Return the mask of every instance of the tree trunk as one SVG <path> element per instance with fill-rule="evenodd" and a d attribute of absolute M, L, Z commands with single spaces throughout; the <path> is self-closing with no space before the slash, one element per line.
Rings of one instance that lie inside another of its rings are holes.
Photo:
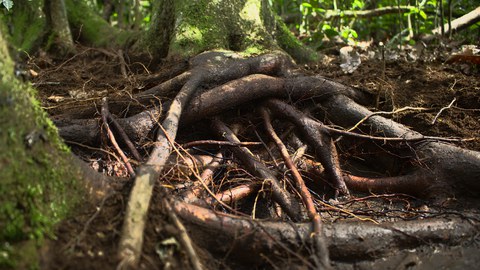
<path fill-rule="evenodd" d="M 66 8 L 64 0 L 45 0 L 45 12 L 47 16 L 47 21 L 51 29 L 54 41 L 54 44 L 58 47 L 59 51 L 63 54 L 70 52 L 74 50 L 74 46 L 71 32 L 66 11 Z"/>
<path fill-rule="evenodd" d="M 0 250 L 1 257 L 0 262 L 0 269 L 10 268 L 23 269 L 38 268 L 38 248 L 43 239 L 52 233 L 52 226 L 71 213 L 74 205 L 82 200 L 86 193 L 84 188 L 78 180 L 82 172 L 61 140 L 55 127 L 41 108 L 35 97 L 35 91 L 18 80 L 14 75 L 14 64 L 7 49 L 6 33 L 4 25 L 0 22 L 0 112 L 2 116 L 0 122 L 0 168 L 1 174 L 0 197 Z"/>
<path fill-rule="evenodd" d="M 76 0 L 65 0 L 68 17 L 69 22 L 72 28 L 73 36 L 83 43 L 97 47 L 123 47 L 128 45 L 136 36 L 134 32 L 119 29 L 112 26 L 99 15 L 92 10 L 84 1 Z"/>
<path fill-rule="evenodd" d="M 153 55 L 160 57 L 193 56 L 204 51 L 216 49 L 224 49 L 243 52 L 247 55 L 257 54 L 275 50 L 284 50 L 299 62 L 308 62 L 316 59 L 316 53 L 302 45 L 290 32 L 283 22 L 273 12 L 267 0 L 253 0 L 231 1 L 227 0 L 215 1 L 204 0 L 200 1 L 190 1 L 182 0 L 178 1 L 168 0 L 163 0 L 156 3 L 151 27 L 144 37 L 143 42 Z"/>

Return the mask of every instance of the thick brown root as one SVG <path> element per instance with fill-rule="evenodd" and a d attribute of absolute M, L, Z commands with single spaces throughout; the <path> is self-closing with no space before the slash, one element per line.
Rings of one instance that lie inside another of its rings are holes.
<path fill-rule="evenodd" d="M 308 254 L 308 249 L 312 245 L 311 230 L 311 223 L 293 223 L 274 221 L 261 221 L 242 218 L 236 218 L 204 208 L 174 200 L 172 206 L 189 230 L 196 243 L 211 250 L 225 254 L 229 253 L 238 258 L 259 264 L 260 256 L 252 256 L 252 254 L 269 254 L 273 253 L 296 257 L 294 254 Z M 324 225 L 324 233 L 328 241 L 328 247 L 332 259 L 349 260 L 375 258 L 403 249 L 410 248 L 420 245 L 436 243 L 451 244 L 458 244 L 475 236 L 480 228 L 477 222 L 454 218 L 443 219 L 439 218 L 413 221 L 386 222 L 379 225 L 369 222 L 343 222 Z"/>

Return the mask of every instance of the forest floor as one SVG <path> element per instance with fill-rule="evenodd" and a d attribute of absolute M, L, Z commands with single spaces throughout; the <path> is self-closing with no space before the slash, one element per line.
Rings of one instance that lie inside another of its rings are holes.
<path fill-rule="evenodd" d="M 435 54 L 435 50 L 431 49 L 414 61 L 407 60 L 408 51 L 399 52 L 396 60 L 381 61 L 377 58 L 365 59 L 352 74 L 345 74 L 340 67 L 340 59 L 337 53 L 326 56 L 321 63 L 302 67 L 307 74 L 319 74 L 341 83 L 366 90 L 380 97 L 372 103 L 371 110 L 391 112 L 408 106 L 416 109 L 404 110 L 388 117 L 426 135 L 447 137 L 478 138 L 458 145 L 480 152 L 480 67 L 462 63 L 445 64 L 446 53 Z M 121 58 L 117 52 L 87 48 L 79 48 L 79 53 L 68 59 L 56 59 L 47 55 L 41 55 L 31 59 L 27 67 L 37 72 L 31 81 L 38 90 L 38 95 L 44 108 L 53 117 L 65 117 L 88 118 L 96 115 L 82 115 L 83 108 L 100 105 L 102 96 L 123 96 L 141 89 L 147 89 L 178 74 L 186 68 L 184 61 L 149 64 L 139 59 Z M 96 204 L 86 204 L 71 218 L 61 223 L 44 251 L 44 265 L 46 269 L 114 269 L 118 266 L 117 251 L 125 209 L 131 184 L 127 180 L 116 187 L 116 191 Z M 386 257 L 361 261 L 333 261 L 336 269 L 474 269 L 480 262 L 479 236 L 458 246 L 452 247 L 438 243 L 393 253 Z M 188 267 L 188 258 L 171 236 L 175 234 L 176 228 L 169 224 L 160 197 L 156 195 L 151 203 L 144 246 L 140 269 L 183 269 Z M 463 198 L 448 198 L 439 206 L 431 206 L 417 199 L 411 201 L 406 199 L 379 199 L 357 204 L 351 204 L 352 209 L 364 207 L 369 204 L 379 203 L 381 208 L 397 209 L 393 218 L 412 218 L 428 218 L 430 210 L 435 213 L 453 211 L 476 219 L 480 218 L 480 203 L 474 198 L 467 196 Z M 70 144 L 73 151 L 94 168 L 109 175 L 124 177 L 128 174 L 123 165 L 109 154 L 110 150 L 103 141 L 101 145 L 87 147 L 74 143 Z M 222 268 L 242 268 L 241 262 L 235 260 L 234 253 L 227 257 L 219 257 L 200 251 L 200 256 L 208 262 L 207 269 Z M 285 262 L 274 261 L 259 268 L 293 269 L 298 267 L 285 258 Z M 185 128 L 180 130 L 179 141 L 186 137 L 192 131 Z M 333 218 L 325 222 L 342 222 L 341 218 Z M 352 194 L 359 199 L 366 194 Z M 373 219 L 381 217 L 371 215 Z"/>

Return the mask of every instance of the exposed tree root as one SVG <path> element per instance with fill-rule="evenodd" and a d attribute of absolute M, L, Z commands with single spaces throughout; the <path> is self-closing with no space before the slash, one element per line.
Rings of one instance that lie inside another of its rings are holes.
<path fill-rule="evenodd" d="M 340 170 L 340 166 L 337 152 L 331 137 L 322 127 L 323 125 L 297 111 L 292 107 L 285 103 L 278 100 L 267 100 L 266 105 L 277 114 L 280 114 L 283 118 L 293 122 L 295 125 L 306 138 L 307 142 L 314 148 L 316 156 L 318 157 L 319 161 L 325 169 L 326 173 L 332 182 L 336 190 L 336 194 L 340 193 L 345 195 L 349 194 Z"/>
<path fill-rule="evenodd" d="M 324 269 L 330 267 L 329 258 L 371 258 L 400 249 L 433 242 L 456 243 L 477 233 L 479 226 L 461 219 L 442 220 L 442 219 L 374 224 L 366 222 L 341 222 L 328 224 L 320 220 L 319 206 L 355 217 L 359 217 L 347 209 L 327 203 L 330 198 L 336 199 L 339 194 L 348 197 L 354 191 L 382 193 L 395 192 L 431 197 L 461 191 L 460 186 L 480 191 L 480 153 L 463 149 L 446 143 L 459 139 L 427 137 L 393 121 L 371 112 L 360 104 L 366 105 L 371 97 L 368 93 L 316 76 L 305 76 L 299 72 L 288 58 L 279 54 L 271 54 L 245 59 L 224 52 L 207 52 L 190 60 L 190 69 L 146 91 L 132 95 L 132 102 L 150 107 L 144 111 L 116 120 L 115 130 L 126 132 L 120 137 L 134 140 L 136 145 L 153 148 L 146 162 L 138 167 L 127 209 L 119 250 L 122 266 L 135 267 L 141 254 L 144 228 L 154 185 L 160 180 L 163 185 L 188 187 L 177 192 L 181 201 L 170 196 L 166 198 L 177 215 L 183 221 L 196 244 L 202 245 L 215 252 L 230 254 L 257 262 L 263 260 L 257 254 L 273 251 L 300 259 L 313 255 L 303 263 L 310 267 L 317 266 Z M 359 139 L 372 147 L 387 147 L 394 157 L 383 160 L 381 154 L 372 162 L 364 161 L 361 166 L 376 168 L 374 173 L 362 173 L 346 172 L 345 158 L 337 147 L 356 143 Z M 95 144 L 100 138 L 99 120 L 94 119 L 55 119 L 61 134 L 67 141 Z M 206 135 L 216 134 L 221 141 L 208 140 L 188 134 L 185 140 L 193 142 L 183 144 L 188 150 L 179 149 L 177 132 L 210 117 L 212 130 L 201 130 Z M 193 266 L 200 267 L 188 237 L 184 234 L 181 241 L 191 253 Z M 320 115 L 302 112 L 301 107 L 319 107 Z M 390 172 L 385 164 L 392 159 L 402 164 Z M 231 124 L 226 116 L 242 114 L 242 118 Z M 272 138 L 279 150 L 269 147 L 267 138 Z M 104 112 L 104 123 L 115 118 Z M 266 221 L 256 220 L 257 215 L 276 220 Z M 257 125 L 266 126 L 267 137 Z M 285 138 L 277 135 L 275 130 L 282 130 Z M 346 130 L 355 126 L 355 133 Z M 263 123 L 258 121 L 259 115 L 264 118 Z M 308 217 L 311 223 L 301 223 Z M 254 108 L 265 106 L 259 112 Z M 136 146 L 128 143 L 130 150 Z M 292 158 L 290 153 L 298 150 Z M 276 118 L 271 120 L 269 112 Z M 151 139 L 152 144 L 144 146 Z M 373 220 L 367 217 L 361 220 Z"/>
<path fill-rule="evenodd" d="M 427 140 L 414 143 L 410 143 L 406 142 L 406 146 L 413 151 L 408 155 L 415 157 L 415 161 L 419 163 L 421 170 L 427 170 L 429 177 L 433 181 L 429 183 L 430 189 L 435 188 L 441 192 L 450 192 L 455 191 L 445 186 L 467 187 L 476 190 L 480 189 L 480 156 L 479 152 L 463 149 L 450 144 L 445 143 L 434 140 Z M 372 112 L 350 99 L 341 95 L 333 97 L 321 105 L 326 112 L 330 120 L 345 127 L 352 126 Z M 408 140 L 422 135 L 417 132 L 413 131 L 403 125 L 377 115 L 369 118 L 364 124 L 364 130 L 369 133 L 371 132 L 389 137 L 400 137 Z"/>
<path fill-rule="evenodd" d="M 354 190 L 372 193 L 399 193 L 423 195 L 427 194 L 428 190 L 434 181 L 434 178 L 428 174 L 426 170 L 418 170 L 420 171 L 401 176 L 379 178 L 363 177 L 348 175 L 344 175 L 345 182 L 349 188 Z"/>
<path fill-rule="evenodd" d="M 322 224 L 319 214 L 315 208 L 310 191 L 308 189 L 300 173 L 292 161 L 286 147 L 276 133 L 271 123 L 271 119 L 266 109 L 262 108 L 261 110 L 265 126 L 273 141 L 276 143 L 285 162 L 287 167 L 292 175 L 307 211 L 309 217 L 312 222 L 313 232 L 312 239 L 313 237 L 315 246 L 317 259 L 319 261 L 318 268 L 321 269 L 326 269 L 330 268 L 330 262 L 328 249 L 327 247 Z"/>
<path fill-rule="evenodd" d="M 261 258 L 251 254 L 267 254 L 273 251 L 280 252 L 285 255 L 292 251 L 308 255 L 308 248 L 312 242 L 310 235 L 312 230 L 311 223 L 295 223 L 272 221 L 261 221 L 235 217 L 230 216 L 197 206 L 174 200 L 172 206 L 190 231 L 195 231 L 196 242 L 204 247 L 225 254 L 231 249 L 236 258 L 258 262 Z M 344 222 L 324 225 L 323 229 L 328 242 L 328 247 L 332 259 L 339 259 L 348 260 L 374 258 L 403 249 L 431 243 L 458 244 L 474 236 L 480 228 L 478 223 L 473 223 L 467 220 L 454 218 L 440 219 L 431 220 L 401 221 L 392 223 L 386 222 L 379 225 L 368 222 Z"/>
<path fill-rule="evenodd" d="M 161 125 L 161 130 L 157 134 L 154 147 L 147 162 L 139 168 L 130 197 L 124 222 L 122 237 L 120 242 L 119 255 L 122 261 L 127 263 L 132 266 L 137 264 L 141 254 L 141 250 L 143 242 L 143 233 L 149 204 L 155 182 L 158 179 L 170 153 L 173 145 L 179 125 L 180 118 L 185 107 L 201 85 L 205 83 L 221 82 L 232 80 L 254 73 L 281 74 L 284 70 L 281 69 L 287 65 L 285 58 L 279 57 L 275 55 L 265 55 L 243 61 L 238 61 L 235 64 L 225 63 L 225 59 L 218 59 L 224 55 L 213 55 L 216 53 L 206 53 L 195 57 L 192 61 L 193 70 L 192 72 L 193 76 L 186 82 L 173 100 Z"/>
<path fill-rule="evenodd" d="M 342 94 L 353 98 L 364 104 L 368 103 L 369 95 L 361 91 L 347 87 L 326 79 L 317 77 L 279 78 L 258 74 L 243 77 L 194 96 L 190 102 L 187 111 L 183 112 L 181 124 L 186 125 L 204 118 L 218 114 L 224 111 L 251 101 L 269 97 L 276 97 L 296 100 L 313 98 L 321 100 L 336 94 Z M 92 143 L 98 140 L 99 133 L 97 121 L 90 119 L 54 119 L 55 123 L 59 128 L 60 134 L 63 138 L 69 141 L 77 141 L 85 143 Z M 155 107 L 127 118 L 119 119 L 120 124 L 134 141 L 144 139 L 151 130 L 155 127 L 157 118 L 163 115 L 170 102 L 167 102 L 160 107 Z M 155 102 L 155 98 L 150 98 Z"/>
<path fill-rule="evenodd" d="M 298 204 L 287 191 L 282 188 L 282 186 L 277 178 L 263 163 L 256 160 L 254 155 L 245 147 L 237 147 L 239 148 L 232 149 L 234 153 L 251 174 L 261 179 L 271 188 L 273 198 L 282 208 L 293 221 L 301 221 L 301 213 Z M 229 141 L 238 143 L 240 142 L 233 132 L 222 122 L 217 119 L 213 119 L 213 128 L 218 132 L 219 136 L 223 136 Z"/>
<path fill-rule="evenodd" d="M 215 204 L 215 201 L 216 200 L 222 201 L 223 203 L 230 204 L 241 200 L 253 194 L 259 190 L 260 186 L 258 183 L 250 183 L 252 184 L 248 184 L 240 185 L 235 187 L 219 193 L 215 194 L 215 199 L 209 198 L 206 199 L 206 201 L 207 205 L 211 205 Z"/>
<path fill-rule="evenodd" d="M 135 177 L 135 173 L 130 163 L 120 147 L 119 146 L 117 142 L 113 133 L 110 128 L 107 120 L 109 115 L 107 99 L 105 97 L 103 100 L 102 112 L 101 110 L 102 118 L 102 120 L 109 139 L 117 152 L 120 156 L 125 165 L 126 166 L 129 173 L 132 177 Z"/>

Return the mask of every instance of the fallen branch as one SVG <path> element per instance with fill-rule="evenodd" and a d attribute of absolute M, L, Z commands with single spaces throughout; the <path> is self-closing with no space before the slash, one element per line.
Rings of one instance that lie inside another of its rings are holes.
<path fill-rule="evenodd" d="M 139 168 L 138 175 L 135 179 L 127 207 L 119 249 L 119 256 L 122 262 L 130 267 L 135 267 L 138 263 L 141 253 L 143 242 L 144 229 L 149 205 L 154 185 L 159 177 L 165 163 L 171 151 L 171 145 L 176 136 L 179 120 L 184 106 L 188 101 L 199 85 L 203 76 L 199 74 L 190 81 L 185 84 L 172 103 L 168 112 L 162 124 L 163 128 L 157 135 L 155 147 L 146 163 Z"/>
<path fill-rule="evenodd" d="M 369 10 L 326 10 L 324 14 L 325 20 L 331 20 L 335 18 L 349 18 L 347 17 L 363 18 L 376 17 L 388 14 L 398 14 L 411 12 L 412 10 L 417 9 L 415 6 L 387 6 Z"/>
<path fill-rule="evenodd" d="M 450 28 L 449 23 L 447 23 L 439 27 L 438 27 L 431 31 L 435 35 L 441 34 L 441 28 L 442 26 L 445 30 L 444 35 L 448 35 L 451 31 L 455 31 L 457 32 L 467 28 L 468 27 L 480 21 L 480 7 L 477 7 L 477 8 L 461 17 L 451 21 L 451 26 Z"/>

